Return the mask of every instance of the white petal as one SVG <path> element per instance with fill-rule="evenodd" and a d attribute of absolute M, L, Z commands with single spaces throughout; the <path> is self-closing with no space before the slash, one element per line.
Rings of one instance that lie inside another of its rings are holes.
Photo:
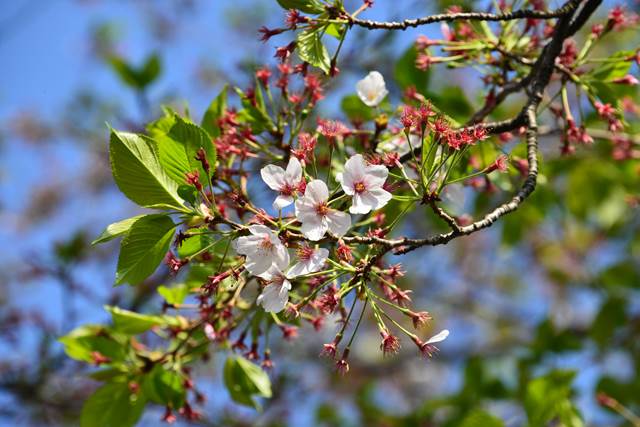
<path fill-rule="evenodd" d="M 243 236 L 236 239 L 234 244 L 236 252 L 243 255 L 250 255 L 256 253 L 259 245 L 262 241 L 263 237 L 259 236 L 252 235 L 248 236 Z"/>
<path fill-rule="evenodd" d="M 248 228 L 251 234 L 252 234 L 256 236 L 266 237 L 263 235 L 267 235 L 271 236 L 273 234 L 274 234 L 272 230 L 267 227 L 263 225 L 252 225 L 248 227 Z"/>
<path fill-rule="evenodd" d="M 320 217 L 316 217 L 315 220 L 303 222 L 301 226 L 301 231 L 306 238 L 312 241 L 317 241 L 321 239 L 325 234 L 327 230 L 328 226 L 326 222 L 321 219 Z"/>
<path fill-rule="evenodd" d="M 368 189 L 375 187 L 381 187 L 387 179 L 389 171 L 384 165 L 370 165 L 366 167 L 365 172 L 366 173 L 365 180 Z"/>
<path fill-rule="evenodd" d="M 246 270 L 251 274 L 256 276 L 260 275 L 264 273 L 272 266 L 273 262 L 271 257 L 267 257 L 259 255 L 255 256 L 247 256 L 246 260 L 244 265 Z"/>
<path fill-rule="evenodd" d="M 307 263 L 303 262 L 299 262 L 295 264 L 291 268 L 286 274 L 287 278 L 292 279 L 296 277 L 304 275 L 309 273 L 309 271 Z"/>
<path fill-rule="evenodd" d="M 358 95 L 362 101 L 364 103 L 368 106 L 373 107 L 380 103 L 388 93 L 383 77 L 378 71 L 372 71 L 363 79 L 357 82 L 356 89 Z"/>
<path fill-rule="evenodd" d="M 258 275 L 257 276 L 268 281 L 272 280 L 277 276 L 281 274 L 281 270 L 274 264 L 270 264 L 272 265 L 264 272 Z"/>
<path fill-rule="evenodd" d="M 363 192 L 354 194 L 349 212 L 353 214 L 366 214 L 373 210 L 377 204 L 377 199 L 369 192 Z"/>
<path fill-rule="evenodd" d="M 288 293 L 291 286 L 289 282 L 285 281 L 282 285 L 276 284 L 268 284 L 263 290 L 257 301 L 263 307 L 266 312 L 274 312 L 274 313 L 282 311 L 286 306 L 289 297 Z"/>
<path fill-rule="evenodd" d="M 285 172 L 285 181 L 291 185 L 295 185 L 301 181 L 302 177 L 302 169 L 301 165 L 299 161 L 295 156 L 291 156 Z"/>
<path fill-rule="evenodd" d="M 290 205 L 294 202 L 293 196 L 278 195 L 274 201 L 273 204 L 273 208 L 276 210 L 280 210 Z"/>
<path fill-rule="evenodd" d="M 376 205 L 372 208 L 375 210 L 379 209 L 385 206 L 392 198 L 392 194 L 385 190 L 381 188 L 377 188 L 370 191 L 370 193 L 376 200 Z"/>
<path fill-rule="evenodd" d="M 273 165 L 267 165 L 261 169 L 261 176 L 264 182 L 273 190 L 279 191 L 285 184 L 285 170 L 279 166 Z"/>
<path fill-rule="evenodd" d="M 319 220 L 313 201 L 305 197 L 302 198 L 295 201 L 295 213 L 296 217 L 299 221 L 303 223 L 305 222 Z"/>
<path fill-rule="evenodd" d="M 348 231 L 351 225 L 351 218 L 349 214 L 339 211 L 333 210 L 328 213 L 326 217 L 328 229 L 333 235 L 337 237 L 341 237 L 345 235 Z"/>
<path fill-rule="evenodd" d="M 323 181 L 317 179 L 313 180 L 307 184 L 305 192 L 305 198 L 310 198 L 313 202 L 318 203 L 327 202 L 329 195 L 328 189 L 326 185 Z"/>
<path fill-rule="evenodd" d="M 280 245 L 276 246 L 275 251 L 273 263 L 283 272 L 289 265 L 290 259 L 289 253 L 287 249 L 284 245 L 280 244 Z"/>
<path fill-rule="evenodd" d="M 366 171 L 365 172 L 366 164 L 364 158 L 361 154 L 357 154 L 350 157 L 345 164 L 345 174 L 344 172 L 345 185 L 352 186 L 354 181 L 358 181 L 363 179 L 365 177 Z"/>
<path fill-rule="evenodd" d="M 427 339 L 426 344 L 431 344 L 444 341 L 448 336 L 450 331 L 446 329 L 435 335 L 428 340 Z"/>
<path fill-rule="evenodd" d="M 294 278 L 298 276 L 304 275 L 317 272 L 321 270 L 325 263 L 329 255 L 329 251 L 324 248 L 320 248 L 314 251 L 309 259 L 305 261 L 301 261 L 297 263 L 287 272 L 286 276 L 289 278 Z"/>

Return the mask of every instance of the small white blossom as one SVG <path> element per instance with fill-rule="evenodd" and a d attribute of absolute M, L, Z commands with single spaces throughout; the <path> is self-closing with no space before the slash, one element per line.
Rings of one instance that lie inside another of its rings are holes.
<path fill-rule="evenodd" d="M 273 264 L 283 271 L 289 264 L 290 258 L 287 250 L 274 231 L 263 225 L 253 225 L 249 227 L 250 235 L 241 237 L 234 241 L 234 246 L 238 254 L 246 255 L 245 267 L 248 272 L 254 275 L 259 275 L 266 272 Z"/>
<path fill-rule="evenodd" d="M 376 107 L 388 94 L 383 76 L 377 71 L 372 71 L 364 78 L 358 81 L 356 85 L 357 93 L 363 103 L 370 107 Z"/>
<path fill-rule="evenodd" d="M 266 271 L 258 276 L 265 279 L 268 283 L 263 289 L 261 294 L 257 298 L 257 304 L 262 306 L 266 312 L 272 312 L 276 313 L 281 311 L 285 308 L 288 301 L 291 284 L 287 278 L 277 266 L 273 265 Z"/>
<path fill-rule="evenodd" d="M 449 330 L 445 329 L 428 339 L 425 343 L 426 344 L 433 344 L 444 341 L 449 335 Z"/>
<path fill-rule="evenodd" d="M 264 182 L 273 190 L 280 192 L 273 204 L 274 209 L 279 210 L 295 202 L 293 197 L 302 179 L 302 168 L 300 162 L 296 157 L 292 156 L 289 161 L 286 170 L 279 166 L 275 165 L 267 165 L 261 169 L 261 176 Z"/>
<path fill-rule="evenodd" d="M 316 272 L 321 270 L 329 255 L 329 251 L 324 248 L 315 249 L 310 247 L 303 247 L 296 252 L 299 260 L 287 273 L 287 277 L 291 278 Z"/>
<path fill-rule="evenodd" d="M 303 197 L 299 198 L 295 203 L 295 210 L 296 218 L 302 223 L 301 230 L 304 236 L 311 241 L 316 241 L 321 239 L 325 234 L 328 231 L 337 237 L 342 237 L 347 232 L 351 225 L 351 219 L 349 214 L 329 208 L 328 203 L 329 193 L 326 184 L 322 181 L 317 179 L 308 183 Z"/>
<path fill-rule="evenodd" d="M 367 165 L 362 155 L 356 154 L 349 159 L 345 165 L 344 172 L 337 174 L 336 179 L 341 185 L 344 191 L 347 195 L 352 196 L 352 205 L 350 208 L 350 213 L 355 214 L 365 214 L 369 212 L 383 207 L 391 200 L 392 195 L 382 188 L 388 175 L 388 169 L 383 165 Z"/>

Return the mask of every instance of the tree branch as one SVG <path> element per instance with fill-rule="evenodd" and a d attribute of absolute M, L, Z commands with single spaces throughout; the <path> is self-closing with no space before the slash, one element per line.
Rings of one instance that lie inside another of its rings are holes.
<path fill-rule="evenodd" d="M 446 21 L 447 22 L 458 20 L 500 21 L 530 18 L 533 19 L 549 19 L 563 16 L 575 9 L 581 0 L 570 0 L 561 7 L 552 11 L 522 10 L 498 14 L 477 12 L 469 12 L 438 14 L 416 19 L 408 19 L 397 22 L 385 22 L 366 20 L 350 17 L 348 18 L 350 24 L 369 29 L 398 30 L 406 30 L 407 28 L 416 27 L 433 23 Z"/>

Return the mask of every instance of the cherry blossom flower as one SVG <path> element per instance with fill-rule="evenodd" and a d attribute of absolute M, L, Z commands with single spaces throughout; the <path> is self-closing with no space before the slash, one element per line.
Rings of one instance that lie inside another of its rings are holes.
<path fill-rule="evenodd" d="M 291 284 L 287 278 L 277 266 L 272 265 L 267 271 L 259 275 L 260 278 L 264 279 L 268 282 L 257 299 L 257 304 L 262 306 L 266 312 L 271 312 L 276 313 L 282 311 L 285 307 L 288 301 Z"/>
<path fill-rule="evenodd" d="M 350 208 L 350 213 L 355 214 L 365 214 L 369 212 L 383 207 L 391 200 L 392 195 L 382 188 L 388 175 L 388 169 L 382 165 L 367 165 L 362 155 L 356 154 L 346 161 L 344 172 L 337 174 L 336 179 L 341 185 L 344 191 L 347 195 L 352 196 L 352 205 Z"/>
<path fill-rule="evenodd" d="M 337 237 L 341 237 L 346 234 L 351 225 L 351 217 L 346 213 L 328 207 L 329 190 L 323 181 L 315 179 L 307 184 L 304 196 L 295 201 L 295 214 L 297 219 L 302 223 L 301 230 L 304 236 L 311 241 L 316 241 L 321 239 L 325 234 L 328 231 Z"/>
<path fill-rule="evenodd" d="M 259 275 L 265 273 L 273 264 L 281 270 L 284 270 L 289 264 L 290 257 L 286 248 L 282 243 L 275 232 L 263 225 L 253 225 L 248 227 L 250 235 L 241 237 L 234 241 L 234 245 L 236 252 L 246 256 L 245 267 L 248 272 L 254 275 Z"/>
<path fill-rule="evenodd" d="M 420 136 L 414 134 L 410 134 L 409 139 L 410 137 L 411 146 L 405 134 L 400 133 L 392 138 L 382 143 L 378 148 L 378 152 L 393 152 L 397 153 L 401 156 L 410 153 L 411 147 L 415 148 L 421 145 L 421 140 Z"/>
<path fill-rule="evenodd" d="M 263 180 L 271 189 L 280 192 L 273 203 L 274 209 L 280 210 L 287 206 L 291 205 L 294 201 L 293 195 L 296 194 L 298 185 L 302 179 L 302 168 L 299 160 L 295 157 L 290 157 L 286 170 L 276 165 L 267 165 L 261 169 L 261 176 Z"/>
<path fill-rule="evenodd" d="M 374 107 L 380 104 L 387 95 L 388 93 L 383 76 L 377 71 L 372 71 L 364 78 L 357 82 L 356 87 L 357 93 L 363 103 L 370 107 Z"/>
<path fill-rule="evenodd" d="M 444 341 L 449 335 L 449 331 L 445 329 L 430 338 L 425 342 L 420 345 L 421 351 L 425 357 L 433 357 L 431 356 L 439 350 L 434 344 Z"/>
<path fill-rule="evenodd" d="M 329 251 L 324 248 L 315 249 L 310 247 L 302 247 L 297 252 L 297 256 L 299 260 L 287 273 L 287 277 L 291 279 L 295 277 L 320 271 L 325 263 L 329 255 Z"/>

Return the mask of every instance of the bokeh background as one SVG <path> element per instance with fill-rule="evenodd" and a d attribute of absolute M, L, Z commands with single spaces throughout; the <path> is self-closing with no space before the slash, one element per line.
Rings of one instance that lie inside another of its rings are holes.
<path fill-rule="evenodd" d="M 159 311 L 162 301 L 154 289 L 171 279 L 162 270 L 138 287 L 113 288 L 117 243 L 92 248 L 89 243 L 106 224 L 134 215 L 137 208 L 116 190 L 110 174 L 107 152 L 107 123 L 116 128 L 136 130 L 159 114 L 163 102 L 199 115 L 226 82 L 247 88 L 254 70 L 263 63 L 273 64 L 273 47 L 289 41 L 275 38 L 265 45 L 257 40 L 259 26 L 279 26 L 284 13 L 273 0 L 4 0 L 0 14 L 0 249 L 0 425 L 77 425 L 81 402 L 98 385 L 86 377 L 86 369 L 65 357 L 56 338 L 83 323 L 109 321 L 103 303 L 144 311 Z M 317 358 L 322 343 L 331 340 L 335 327 L 329 323 L 321 333 L 305 327 L 297 341 L 282 343 L 274 350 L 276 395 L 260 414 L 232 404 L 220 382 L 218 357 L 198 368 L 208 400 L 202 409 L 205 425 L 457 425 L 468 413 L 480 408 L 503 418 L 510 427 L 525 423 L 522 407 L 514 403 L 534 378 L 556 370 L 574 371 L 570 395 L 589 426 L 625 425 L 622 418 L 598 405 L 595 393 L 603 390 L 637 412 L 640 408 L 640 169 L 638 160 L 613 161 L 610 143 L 603 139 L 567 158 L 560 158 L 558 136 L 543 138 L 544 164 L 540 188 L 521 210 L 488 231 L 436 248 L 426 248 L 402 260 L 408 273 L 402 283 L 411 290 L 415 306 L 432 312 L 437 328 L 449 328 L 453 333 L 434 360 L 421 360 L 409 342 L 397 357 L 382 359 L 375 327 L 359 335 L 348 378 L 337 378 L 330 363 Z M 420 33 L 438 37 L 439 25 L 397 33 L 354 31 L 346 43 L 341 75 L 320 107 L 324 115 L 342 118 L 341 98 L 354 92 L 353 82 L 374 68 L 386 75 L 393 102 L 398 102 L 401 91 L 397 64 Z M 473 70 L 433 70 L 424 80 L 450 113 L 463 117 L 482 104 L 482 84 Z M 379 0 L 366 16 L 381 19 L 419 16 L 445 8 L 450 1 Z M 160 74 L 143 92 L 126 85 L 107 59 L 115 54 L 136 67 L 157 54 Z M 638 46 L 638 29 L 610 37 L 595 56 Z M 425 213 L 416 213 L 405 227 L 408 233 L 424 233 L 432 226 Z M 464 208 L 471 213 L 484 209 L 493 199 L 489 196 L 469 199 Z M 159 425 L 162 407 L 146 412 L 141 425 Z M 637 111 L 627 114 L 632 133 L 638 133 Z M 614 3 L 605 1 L 597 18 L 603 19 Z M 468 2 L 483 11 L 488 3 Z M 624 94 L 639 102 L 637 90 Z M 628 1 L 627 8 L 638 10 L 638 4 Z"/>

